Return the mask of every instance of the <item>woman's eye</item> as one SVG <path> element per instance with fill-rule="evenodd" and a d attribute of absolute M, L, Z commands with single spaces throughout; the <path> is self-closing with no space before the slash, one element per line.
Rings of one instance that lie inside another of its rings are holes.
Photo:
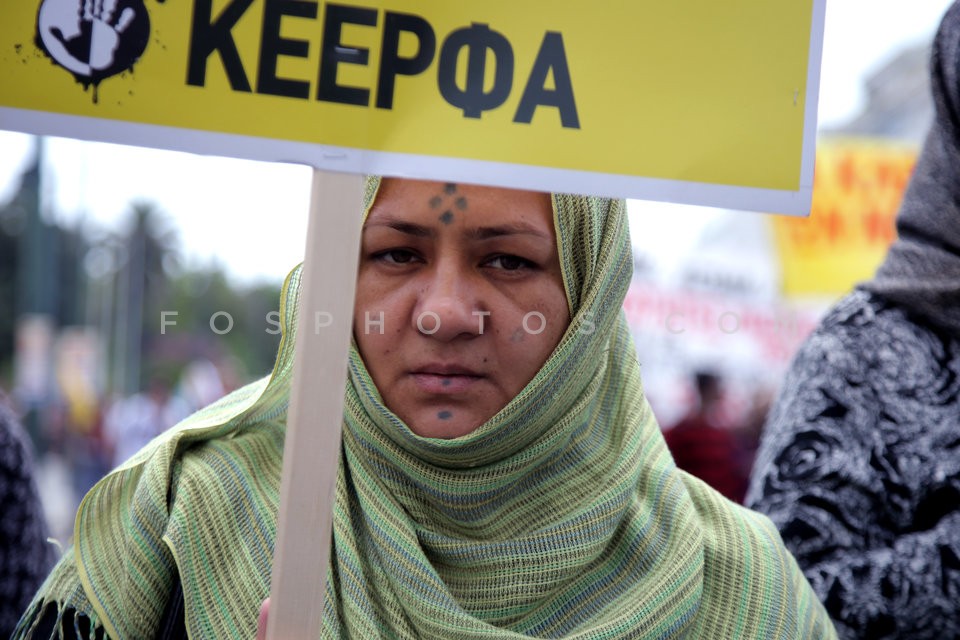
<path fill-rule="evenodd" d="M 521 269 L 535 267 L 534 263 L 524 258 L 513 255 L 498 255 L 487 261 L 487 265 L 491 267 L 508 271 L 515 271 Z"/>
<path fill-rule="evenodd" d="M 382 251 L 377 253 L 372 256 L 374 260 L 376 260 L 390 264 L 407 264 L 413 261 L 416 257 L 413 252 L 402 249 L 390 249 L 392 250 Z"/>

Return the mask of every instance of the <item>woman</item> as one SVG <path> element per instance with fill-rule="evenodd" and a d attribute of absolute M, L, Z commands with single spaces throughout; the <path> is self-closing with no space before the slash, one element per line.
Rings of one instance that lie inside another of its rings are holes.
<path fill-rule="evenodd" d="M 833 628 L 769 521 L 728 502 L 699 481 L 676 470 L 645 398 L 621 306 L 631 277 L 632 261 L 623 201 L 427 182 L 371 179 L 367 194 L 349 375 L 322 635 L 329 638 L 833 638 Z M 192 638 L 254 637 L 260 605 L 269 592 L 285 416 L 299 273 L 287 282 L 281 313 L 285 331 L 274 375 L 193 416 L 95 487 L 78 510 L 76 546 L 61 562 L 22 623 L 18 637 L 28 637 L 44 606 L 82 620 L 85 638 L 102 629 L 110 638 L 153 638 L 176 610 Z"/>
<path fill-rule="evenodd" d="M 960 639 L 960 346 L 960 3 L 954 3 L 946 12 L 932 46 L 930 70 L 935 116 L 897 217 L 898 236 L 873 279 L 861 284 L 831 309 L 794 357 L 766 427 L 747 503 L 771 516 L 826 606 L 842 638 L 933 640 Z"/>

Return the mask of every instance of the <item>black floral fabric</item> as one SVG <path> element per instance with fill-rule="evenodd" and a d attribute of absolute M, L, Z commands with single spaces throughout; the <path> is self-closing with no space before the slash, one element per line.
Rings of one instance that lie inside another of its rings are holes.
<path fill-rule="evenodd" d="M 26 437 L 13 415 L 4 405 L 0 397 L 0 638 L 9 638 L 21 615 L 52 566 L 54 559 L 53 547 L 47 541 L 47 526 L 33 475 L 33 470 Z"/>
<path fill-rule="evenodd" d="M 796 355 L 766 424 L 746 503 L 772 519 L 834 620 L 841 638 L 933 640 L 960 639 L 960 338 L 955 331 L 933 327 L 875 294 L 855 290 L 832 309 Z"/>

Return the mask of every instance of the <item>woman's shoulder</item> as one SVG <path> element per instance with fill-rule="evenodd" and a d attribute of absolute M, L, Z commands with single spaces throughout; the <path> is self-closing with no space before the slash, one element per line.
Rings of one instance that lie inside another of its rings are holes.
<path fill-rule="evenodd" d="M 945 330 L 911 311 L 876 294 L 860 289 L 855 289 L 832 305 L 823 316 L 816 327 L 805 340 L 799 352 L 801 357 L 815 357 L 841 353 L 849 353 L 870 356 L 889 349 L 909 349 L 917 346 L 926 351 L 931 343 L 938 343 L 948 351 L 952 350 L 955 358 L 960 352 L 960 340 Z M 845 364 L 835 359 L 830 361 L 833 366 Z"/>
<path fill-rule="evenodd" d="M 259 520 L 275 520 L 279 499 L 279 490 L 282 470 L 285 422 L 281 417 L 247 422 L 226 433 L 212 437 L 186 443 L 177 453 L 170 467 L 170 476 L 167 489 L 169 520 L 167 535 L 179 540 L 183 532 L 196 529 L 198 521 L 203 521 L 204 527 L 216 524 L 220 519 L 234 523 L 254 515 Z M 270 529 L 274 529 L 273 522 L 268 522 Z M 185 527 L 187 519 L 192 523 Z"/>
<path fill-rule="evenodd" d="M 258 382 L 247 386 L 198 411 L 167 431 L 106 477 L 91 490 L 80 505 L 77 520 L 77 544 L 82 553 L 87 544 L 95 546 L 99 540 L 127 536 L 139 546 L 144 535 L 178 553 L 178 546 L 189 544 L 190 540 L 207 535 L 212 528 L 222 528 L 253 512 L 260 520 L 275 517 L 278 500 L 286 421 L 285 406 L 264 405 L 264 386 Z"/>
<path fill-rule="evenodd" d="M 858 441 L 869 442 L 880 434 L 894 446 L 913 446 L 912 438 L 904 438 L 905 433 L 947 434 L 955 430 L 957 409 L 960 405 L 960 382 L 954 372 L 960 369 L 960 338 L 914 317 L 909 311 L 869 292 L 857 290 L 847 296 L 832 309 L 800 348 L 784 378 L 779 396 L 772 410 L 764 439 L 781 438 L 785 435 L 810 431 L 811 425 L 824 432 L 835 432 L 842 442 L 855 435 Z"/>
<path fill-rule="evenodd" d="M 728 499 L 695 476 L 681 471 L 683 480 L 705 532 L 705 552 L 716 560 L 729 565 L 728 570 L 737 571 L 742 569 L 741 564 L 752 556 L 761 563 L 773 562 L 778 563 L 789 555 L 782 543 L 779 533 L 771 521 L 765 516 Z"/>
<path fill-rule="evenodd" d="M 825 316 L 800 347 L 784 377 L 779 396 L 772 413 L 774 423 L 786 423 L 800 428 L 821 416 L 836 420 L 840 418 L 851 428 L 866 426 L 871 433 L 876 423 L 876 407 L 882 406 L 894 416 L 899 416 L 907 405 L 937 406 L 957 403 L 960 390 L 952 373 L 960 367 L 960 339 L 917 319 L 906 310 L 866 291 L 856 290 L 839 301 Z M 906 415 L 897 423 L 914 419 Z"/>
<path fill-rule="evenodd" d="M 286 397 L 270 398 L 271 388 L 259 382 L 251 384 L 192 416 L 172 429 L 166 446 L 157 447 L 149 455 L 144 467 L 161 475 L 166 474 L 165 493 L 171 522 L 184 514 L 195 520 L 199 517 L 214 518 L 221 514 L 248 509 L 251 503 L 274 505 L 279 490 L 286 422 Z"/>
<path fill-rule="evenodd" d="M 694 476 L 684 473 L 683 480 L 694 505 L 704 532 L 704 593 L 709 595 L 704 602 L 703 607 L 724 611 L 740 602 L 741 609 L 735 617 L 742 628 L 728 637 L 787 638 L 836 638 L 836 633 L 823 607 L 800 570 L 794 558 L 786 548 L 774 524 L 765 516 L 731 501 Z M 755 606 L 762 601 L 763 607 Z"/>
<path fill-rule="evenodd" d="M 159 436 L 95 485 L 86 495 L 78 508 L 72 550 L 62 559 L 38 597 L 47 602 L 76 603 L 79 611 L 91 606 L 105 615 L 91 619 L 109 632 L 124 629 L 123 637 L 148 637 L 176 580 L 201 575 L 195 560 L 213 552 L 223 558 L 239 557 L 244 535 L 261 540 L 264 531 L 274 526 L 282 454 L 286 406 L 279 397 L 271 399 L 266 380 L 250 384 L 197 412 Z M 236 514 L 246 513 L 263 526 L 254 530 Z M 230 539 L 230 545 L 216 542 Z"/>
<path fill-rule="evenodd" d="M 241 387 L 193 413 L 160 434 L 108 474 L 90 491 L 85 499 L 108 496 L 111 500 L 115 494 L 130 496 L 136 495 L 136 489 L 148 486 L 164 492 L 166 499 L 184 470 L 189 471 L 195 462 L 203 465 L 204 453 L 212 449 L 228 450 L 248 446 L 250 439 L 264 438 L 269 441 L 282 440 L 283 420 L 285 416 L 285 404 L 279 411 L 274 407 L 265 407 L 264 398 L 269 388 L 269 380 L 262 379 Z"/>

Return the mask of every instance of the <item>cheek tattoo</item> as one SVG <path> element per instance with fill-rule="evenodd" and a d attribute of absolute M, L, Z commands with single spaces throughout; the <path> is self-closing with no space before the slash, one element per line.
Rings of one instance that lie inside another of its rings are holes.
<path fill-rule="evenodd" d="M 453 183 L 446 183 L 443 189 L 443 195 L 435 195 L 430 199 L 429 204 L 432 209 L 443 209 L 443 213 L 439 216 L 439 220 L 443 223 L 449 225 L 454 219 L 453 207 L 462 211 L 467 210 L 468 204 L 467 199 L 462 196 L 457 197 L 457 185 Z"/>

